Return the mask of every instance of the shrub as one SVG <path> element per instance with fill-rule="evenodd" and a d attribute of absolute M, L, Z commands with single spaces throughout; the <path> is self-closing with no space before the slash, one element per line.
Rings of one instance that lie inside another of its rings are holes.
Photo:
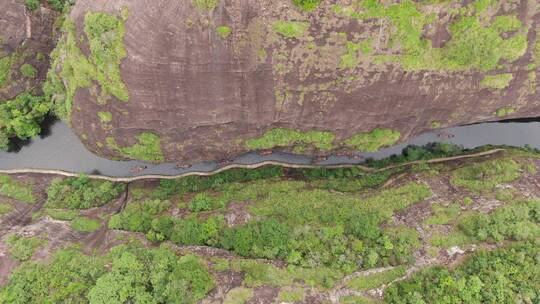
<path fill-rule="evenodd" d="M 117 197 L 125 189 L 125 185 L 121 184 L 114 184 L 108 181 L 92 180 L 86 176 L 82 175 L 76 178 L 55 179 L 47 189 L 47 201 L 45 207 L 51 208 L 85 209 L 102 206 Z"/>
<path fill-rule="evenodd" d="M 38 0 L 25 0 L 25 4 L 28 9 L 32 11 L 36 10 L 40 5 L 40 1 Z"/>
<path fill-rule="evenodd" d="M 310 11 L 314 9 L 319 5 L 320 1 L 321 0 L 292 0 L 292 1 L 294 4 L 295 5 L 303 9 L 303 10 Z"/>
<path fill-rule="evenodd" d="M 540 247 L 538 243 L 524 243 L 507 248 L 497 249 L 491 252 L 481 251 L 474 254 L 472 258 L 468 260 L 453 271 L 440 267 L 432 267 L 414 274 L 410 279 L 394 283 L 384 291 L 384 297 L 385 303 L 502 303 L 527 302 L 533 303 L 540 299 L 540 294 L 537 287 L 538 280 L 537 261 Z"/>
<path fill-rule="evenodd" d="M 10 213 L 13 209 L 13 208 L 10 204 L 4 203 L 0 203 L 0 216 L 3 215 Z"/>
<path fill-rule="evenodd" d="M 37 237 L 25 237 L 14 234 L 10 234 L 6 239 L 6 243 L 8 247 L 10 254 L 15 258 L 20 261 L 25 261 L 29 259 L 34 253 L 38 247 L 42 245 L 45 242 Z"/>
<path fill-rule="evenodd" d="M 20 68 L 21 74 L 26 77 L 31 78 L 36 78 L 38 74 L 38 70 L 33 66 L 25 63 Z"/>
<path fill-rule="evenodd" d="M 216 29 L 218 34 L 222 39 L 224 39 L 228 38 L 232 31 L 230 27 L 226 26 L 220 26 Z"/>
<path fill-rule="evenodd" d="M 153 220 L 160 220 L 153 218 L 157 215 L 160 214 L 170 208 L 171 204 L 168 200 L 159 200 L 149 200 L 138 202 L 128 204 L 126 208 L 122 212 L 112 216 L 109 222 L 109 229 L 120 229 L 138 232 L 148 232 L 152 227 Z M 157 231 L 161 233 L 165 233 L 170 236 L 170 231 Z M 154 235 L 150 237 L 159 237 Z M 160 226 L 158 222 L 156 225 Z"/>
<path fill-rule="evenodd" d="M 191 201 L 189 205 L 189 209 L 193 212 L 208 211 L 212 209 L 213 209 L 213 205 L 211 197 L 204 193 L 199 193 L 195 195 L 195 196 Z"/>
<path fill-rule="evenodd" d="M 47 0 L 50 6 L 55 10 L 56 10 L 60 12 L 64 10 L 65 8 L 74 4 L 75 0 Z"/>

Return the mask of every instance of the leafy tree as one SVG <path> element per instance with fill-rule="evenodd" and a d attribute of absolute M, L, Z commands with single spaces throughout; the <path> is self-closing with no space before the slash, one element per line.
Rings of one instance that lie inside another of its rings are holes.
<path fill-rule="evenodd" d="M 33 95 L 29 93 L 23 93 L 11 100 L 0 103 L 0 149 L 7 150 L 8 146 L 8 139 L 12 137 L 17 137 L 24 140 L 38 135 L 41 131 L 40 124 L 48 113 L 50 108 L 50 102 L 48 102 L 42 97 Z"/>

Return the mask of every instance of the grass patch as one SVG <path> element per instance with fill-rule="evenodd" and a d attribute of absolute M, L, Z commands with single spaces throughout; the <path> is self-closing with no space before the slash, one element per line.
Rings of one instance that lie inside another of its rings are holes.
<path fill-rule="evenodd" d="M 91 219 L 87 217 L 78 217 L 74 219 L 73 219 L 71 223 L 71 228 L 77 231 L 82 232 L 93 232 L 97 230 L 101 227 L 101 224 L 97 221 L 93 219 Z"/>
<path fill-rule="evenodd" d="M 451 183 L 457 186 L 464 187 L 473 192 L 478 193 L 484 191 L 490 190 L 499 184 L 512 182 L 520 177 L 520 164 L 509 158 L 501 158 L 477 163 L 460 168 L 454 171 L 451 179 Z"/>
<path fill-rule="evenodd" d="M 44 212 L 52 218 L 56 220 L 66 221 L 70 221 L 77 217 L 78 213 L 76 210 L 72 210 L 54 209 L 48 209 Z"/>
<path fill-rule="evenodd" d="M 113 137 L 106 137 L 107 145 L 110 149 L 118 151 L 122 156 L 131 159 L 142 160 L 154 162 L 160 162 L 164 161 L 164 156 L 161 147 L 160 138 L 157 134 L 149 132 L 143 132 L 136 136 L 138 143 L 132 146 L 124 147 L 119 147 L 116 141 Z"/>
<path fill-rule="evenodd" d="M 8 80 L 10 76 L 11 70 L 13 64 L 13 60 L 11 56 L 7 56 L 0 58 L 0 87 L 4 86 Z"/>
<path fill-rule="evenodd" d="M 458 230 L 454 230 L 447 234 L 438 233 L 434 233 L 430 239 L 429 238 L 429 243 L 433 246 L 443 248 L 449 248 L 453 246 L 461 246 L 470 244 L 474 243 L 474 239 L 473 239 L 462 232 Z"/>
<path fill-rule="evenodd" d="M 46 242 L 37 237 L 25 237 L 14 234 L 10 234 L 6 239 L 6 243 L 8 247 L 10 254 L 16 259 L 20 261 L 25 261 L 31 258 L 31 257 L 38 248 Z"/>
<path fill-rule="evenodd" d="M 304 293 L 304 289 L 299 287 L 286 287 L 282 289 L 281 289 L 278 295 L 279 300 L 283 302 L 290 303 L 295 303 L 304 301 L 305 294 Z"/>
<path fill-rule="evenodd" d="M 494 114 L 498 117 L 504 117 L 512 114 L 516 112 L 516 108 L 514 107 L 504 107 L 497 109 L 497 110 Z"/>
<path fill-rule="evenodd" d="M 281 287 L 290 285 L 294 282 L 306 283 L 308 286 L 330 288 L 341 278 L 344 277 L 342 273 L 326 268 L 303 268 L 290 265 L 287 269 L 279 268 L 271 264 L 261 262 L 254 260 L 235 260 L 231 262 L 231 269 L 236 272 L 245 272 L 244 285 L 251 287 L 256 287 L 266 285 L 277 287 Z"/>
<path fill-rule="evenodd" d="M 230 35 L 232 31 L 230 27 L 226 26 L 218 26 L 216 30 L 219 36 L 223 39 L 227 39 Z"/>
<path fill-rule="evenodd" d="M 362 291 L 373 289 L 389 283 L 405 275 L 407 270 L 405 266 L 399 266 L 394 268 L 380 272 L 371 274 L 364 276 L 356 277 L 346 282 L 346 285 L 353 290 Z"/>
<path fill-rule="evenodd" d="M 30 64 L 25 63 L 20 67 L 20 71 L 23 76 L 29 78 L 36 78 L 38 74 L 38 71 L 35 67 Z"/>
<path fill-rule="evenodd" d="M 253 290 L 249 288 L 241 287 L 237 287 L 232 289 L 226 294 L 223 304 L 243 304 L 247 302 L 253 295 Z"/>
<path fill-rule="evenodd" d="M 503 89 L 509 86 L 510 83 L 513 78 L 513 74 L 509 73 L 502 73 L 504 74 L 490 75 L 486 75 L 482 80 L 480 83 L 481 86 L 485 88 L 494 89 Z"/>
<path fill-rule="evenodd" d="M 447 224 L 451 221 L 458 217 L 460 210 L 460 205 L 457 203 L 453 203 L 446 207 L 442 206 L 438 204 L 432 204 L 431 209 L 433 214 L 424 221 L 424 224 L 431 225 L 442 225 Z"/>
<path fill-rule="evenodd" d="M 280 20 L 273 23 L 272 27 L 274 31 L 280 34 L 285 37 L 290 38 L 299 38 L 303 36 L 311 25 L 307 22 L 302 22 L 290 21 Z"/>
<path fill-rule="evenodd" d="M 345 296 L 341 298 L 340 299 L 340 304 L 382 304 L 383 302 L 377 299 L 367 297 L 363 296 Z"/>
<path fill-rule="evenodd" d="M 29 203 L 35 203 L 36 199 L 33 194 L 33 185 L 28 183 L 20 182 L 6 175 L 0 175 L 0 194 L 13 199 L 24 202 Z"/>
<path fill-rule="evenodd" d="M 13 208 L 10 204 L 6 203 L 0 203 L 0 216 L 3 215 L 10 213 L 13 209 Z"/>
<path fill-rule="evenodd" d="M 396 143 L 400 136 L 400 132 L 387 129 L 382 129 L 378 128 L 368 133 L 362 133 L 354 135 L 350 138 L 344 141 L 345 145 L 352 147 L 360 151 L 367 152 L 375 152 L 384 147 L 390 146 Z"/>
<path fill-rule="evenodd" d="M 250 139 L 246 141 L 246 146 L 251 149 L 268 149 L 276 147 L 284 147 L 298 145 L 311 145 L 322 150 L 330 150 L 334 148 L 332 143 L 335 137 L 334 133 L 323 131 L 312 131 L 304 132 L 291 129 L 275 128 L 266 132 L 262 137 Z"/>

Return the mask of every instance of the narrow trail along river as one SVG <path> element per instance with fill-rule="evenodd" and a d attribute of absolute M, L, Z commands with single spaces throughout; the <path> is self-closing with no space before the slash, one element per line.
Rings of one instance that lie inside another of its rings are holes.
<path fill-rule="evenodd" d="M 55 122 L 50 128 L 48 136 L 34 139 L 29 143 L 20 147 L 19 152 L 0 152 L 0 170 L 19 170 L 28 169 L 53 170 L 76 173 L 83 173 L 116 177 L 126 177 L 154 175 L 159 176 L 176 176 L 191 173 L 209 173 L 220 169 L 220 165 L 215 162 L 204 162 L 195 164 L 189 168 L 177 168 L 176 163 L 151 164 L 138 161 L 117 161 L 105 159 L 93 154 L 87 150 L 74 133 L 63 122 Z M 540 148 L 540 122 L 490 122 L 456 127 L 433 131 L 418 136 L 407 142 L 383 149 L 375 153 L 366 153 L 360 154 L 365 158 L 382 159 L 394 154 L 399 154 L 408 145 L 423 145 L 433 142 L 447 142 L 456 144 L 466 148 L 473 148 L 485 145 L 498 145 L 521 146 L 528 145 L 535 148 Z M 235 165 L 246 166 L 255 166 L 259 164 L 274 164 L 313 165 L 314 157 L 276 152 L 269 155 L 260 155 L 253 152 L 239 156 L 226 166 L 230 167 Z M 364 160 L 338 156 L 331 156 L 326 160 L 315 164 L 331 166 L 362 163 Z M 132 168 L 146 165 L 146 169 L 134 174 Z M 451 133 L 453 136 L 444 136 Z"/>

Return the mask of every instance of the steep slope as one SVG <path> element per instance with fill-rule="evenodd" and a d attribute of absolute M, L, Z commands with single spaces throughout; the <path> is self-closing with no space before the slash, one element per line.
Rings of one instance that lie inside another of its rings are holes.
<path fill-rule="evenodd" d="M 510 117 L 533 116 L 540 113 L 536 76 L 538 56 L 535 52 L 536 33 L 540 20 L 536 1 L 427 1 L 419 3 L 410 1 L 322 1 L 314 10 L 304 11 L 288 1 L 171 1 L 79 0 L 73 9 L 54 57 L 56 112 L 71 124 L 74 130 L 92 151 L 110 157 L 146 159 L 152 161 L 173 160 L 191 162 L 207 159 L 223 159 L 249 150 L 282 147 L 298 152 L 327 153 L 332 150 L 374 150 L 432 128 Z"/>

